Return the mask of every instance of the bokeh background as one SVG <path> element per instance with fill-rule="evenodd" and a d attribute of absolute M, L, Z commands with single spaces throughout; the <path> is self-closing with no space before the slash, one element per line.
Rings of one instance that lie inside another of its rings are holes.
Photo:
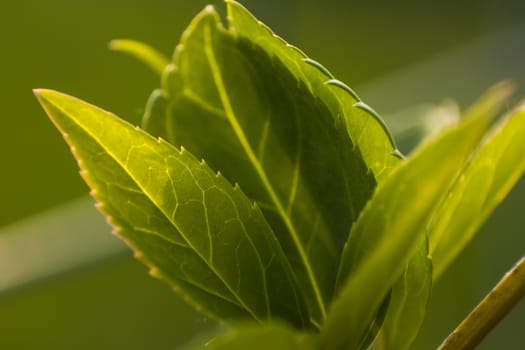
<path fill-rule="evenodd" d="M 0 349 L 172 349 L 193 339 L 198 332 L 215 326 L 185 305 L 167 287 L 147 276 L 146 271 L 114 237 L 85 198 L 88 190 L 79 177 L 77 167 L 62 139 L 39 107 L 30 90 L 39 87 L 52 88 L 86 99 L 137 124 L 149 93 L 159 85 L 158 78 L 135 60 L 107 50 L 107 43 L 113 38 L 131 38 L 145 41 L 169 55 L 192 17 L 209 2 L 223 8 L 221 1 L 153 0 L 69 1 L 63 0 L 0 2 L 0 99 L 2 107 L 0 141 Z M 394 127 L 402 122 L 388 116 L 410 116 L 414 106 L 454 98 L 463 109 L 493 83 L 508 77 L 518 83 L 518 95 L 525 96 L 525 6 L 523 2 L 502 0 L 424 2 L 420 1 L 375 2 L 332 0 L 243 0 L 246 6 L 277 33 L 329 68 L 338 78 L 351 86 Z M 522 180 L 483 228 L 481 233 L 443 279 L 436 285 L 427 321 L 414 349 L 432 349 L 439 343 L 525 251 L 525 184 Z M 523 302 L 481 345 L 480 349 L 522 349 L 524 343 L 525 306 Z M 5 278 L 19 267 L 15 264 L 26 264 L 27 278 L 18 279 L 23 273 L 13 273 L 13 279 Z M 47 269 L 45 261 L 54 259 L 56 264 Z M 91 232 L 99 241 L 92 245 Z"/>

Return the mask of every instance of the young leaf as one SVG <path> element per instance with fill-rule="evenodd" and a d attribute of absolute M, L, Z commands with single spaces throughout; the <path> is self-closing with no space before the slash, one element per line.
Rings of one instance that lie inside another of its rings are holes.
<path fill-rule="evenodd" d="M 257 21 L 239 4 L 228 0 L 228 28 L 223 28 L 214 9 L 208 6 L 189 26 L 175 52 L 173 62 L 163 75 L 163 91 L 157 90 L 150 100 L 144 122 L 145 127 L 150 133 L 164 137 L 177 146 L 182 145 L 217 168 L 232 182 L 238 182 L 249 197 L 257 201 L 273 228 L 293 267 L 308 305 L 313 326 L 317 327 L 324 318 L 326 305 L 332 296 L 342 246 L 354 221 L 375 187 L 375 178 L 385 173 L 398 160 L 392 153 L 395 149 L 391 139 L 369 110 L 318 64 L 291 48 Z"/>
<path fill-rule="evenodd" d="M 408 260 L 414 253 L 425 232 L 425 228 L 433 212 L 466 160 L 476 147 L 490 125 L 495 107 L 500 106 L 509 93 L 507 84 L 496 88 L 480 103 L 476 105 L 462 122 L 421 147 L 411 158 L 399 167 L 379 185 L 352 230 L 344 249 L 338 276 L 339 293 L 333 303 L 322 332 L 322 344 L 325 348 L 350 350 L 359 348 L 367 328 L 387 294 L 406 266 Z M 479 109 L 484 103 L 493 108 Z"/>
<path fill-rule="evenodd" d="M 506 195 L 525 171 L 525 159 L 523 155 L 525 151 L 525 107 L 522 107 L 502 122 L 500 126 L 475 155 L 464 172 L 457 180 L 447 197 L 435 215 L 429 229 L 432 256 L 435 263 L 435 279 L 439 277 L 446 268 L 473 237 L 479 228 L 497 205 Z"/>
<path fill-rule="evenodd" d="M 382 330 L 382 342 L 384 350 L 400 350 L 409 349 L 412 343 L 415 339 L 424 320 L 432 285 L 432 263 L 428 255 L 428 244 L 427 239 L 423 239 L 416 250 L 416 253 L 410 258 L 404 271 L 401 276 L 393 286 L 390 296 L 388 309 Z"/>
<path fill-rule="evenodd" d="M 432 285 L 433 267 L 429 255 L 428 239 L 424 239 L 410 259 L 404 272 L 391 289 L 389 308 L 382 333 L 382 342 L 385 349 L 408 349 L 418 333 L 424 319 Z M 498 88 L 494 89 L 478 101 L 467 113 L 467 118 L 486 113 L 494 114 L 511 89 L 504 84 Z M 470 221 L 475 221 L 473 216 Z"/>
<path fill-rule="evenodd" d="M 152 69 L 157 74 L 161 75 L 166 67 L 169 63 L 169 60 L 162 54 L 155 49 L 148 45 L 142 42 L 133 40 L 122 39 L 118 40 L 112 40 L 109 44 L 109 48 L 112 50 L 121 52 L 126 53 L 136 58 L 144 63 Z"/>
<path fill-rule="evenodd" d="M 217 336 L 211 340 L 207 341 L 205 346 L 191 346 L 186 350 L 244 350 L 248 349 L 253 350 L 288 350 L 292 349 L 301 350 L 313 350 L 317 349 L 314 338 L 312 334 L 297 332 L 286 325 L 278 322 L 273 323 L 255 324 L 245 323 L 231 326 L 225 333 Z"/>
<path fill-rule="evenodd" d="M 91 188 L 102 212 L 107 215 L 116 232 L 134 249 L 137 257 L 150 267 L 153 275 L 166 281 L 204 311 L 221 318 L 250 317 L 260 321 L 280 317 L 298 326 L 304 326 L 303 305 L 289 266 L 278 242 L 259 209 L 237 187 L 233 187 L 219 174 L 214 173 L 204 162 L 200 162 L 185 150 L 178 150 L 164 141 L 155 139 L 111 114 L 72 97 L 48 90 L 39 90 L 35 93 L 51 119 L 64 135 L 78 161 L 83 177 Z"/>

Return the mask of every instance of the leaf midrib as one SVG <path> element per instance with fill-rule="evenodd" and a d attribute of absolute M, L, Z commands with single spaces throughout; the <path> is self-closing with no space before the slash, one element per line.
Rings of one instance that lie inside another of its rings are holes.
<path fill-rule="evenodd" d="M 202 292 L 219 299 L 226 303 L 244 310 L 248 311 L 252 315 L 245 307 L 245 306 L 234 299 L 229 298 L 222 294 L 216 292 L 211 289 L 206 288 L 206 285 L 198 283 L 186 277 L 176 277 L 176 279 L 184 282 L 193 287 L 198 289 Z M 162 273 L 156 278 L 160 278 L 171 284 L 177 284 L 170 277 L 163 273 Z M 144 263 L 151 268 L 155 269 L 155 264 L 145 257 L 142 257 L 137 260 L 143 260 Z M 134 246 L 134 250 L 141 251 L 138 247 Z M 217 313 L 212 313 L 214 317 L 218 317 Z M 147 235 L 151 233 L 140 231 Z M 154 235 L 162 239 L 165 238 Z M 178 288 L 175 288 L 175 291 L 178 291 Z M 166 241 L 170 244 L 172 242 Z"/>
<path fill-rule="evenodd" d="M 257 172 L 264 187 L 268 193 L 277 210 L 279 215 L 283 220 L 297 249 L 308 276 L 309 281 L 314 293 L 323 320 L 326 316 L 326 311 L 323 299 L 311 264 L 299 238 L 298 232 L 293 224 L 291 219 L 276 193 L 261 164 L 257 158 L 254 151 L 248 141 L 246 136 L 239 123 L 231 104 L 230 99 L 226 90 L 217 60 L 212 48 L 211 24 L 207 23 L 204 27 L 204 46 L 205 54 L 209 64 L 216 88 L 222 103 L 227 118 L 231 126 L 250 162 Z"/>
<path fill-rule="evenodd" d="M 208 294 L 218 298 L 235 306 L 242 308 L 245 307 L 236 301 L 236 300 L 228 298 L 221 294 L 217 293 L 210 289 L 207 289 L 205 285 L 202 285 L 188 278 L 180 277 L 176 277 L 194 287 L 195 287 Z M 172 241 L 154 231 L 147 230 L 133 226 L 133 230 L 140 232 L 146 235 L 151 235 L 156 237 L 165 241 L 169 244 L 172 244 L 183 248 L 187 248 L 191 250 L 191 246 L 183 246 Z M 148 261 L 148 265 L 155 265 L 149 259 L 143 258 Z M 137 247 L 135 247 L 136 250 L 141 250 Z"/>

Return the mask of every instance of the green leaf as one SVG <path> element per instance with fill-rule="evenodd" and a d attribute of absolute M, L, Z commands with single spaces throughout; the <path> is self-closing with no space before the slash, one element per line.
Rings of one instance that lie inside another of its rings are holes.
<path fill-rule="evenodd" d="M 477 231 L 490 214 L 503 199 L 525 171 L 525 106 L 518 110 L 514 111 L 510 117 L 506 118 L 489 138 L 485 142 L 470 162 L 463 174 L 459 177 L 433 219 L 429 229 L 431 246 L 431 252 L 435 265 L 435 279 L 439 277 L 448 266 L 474 236 Z"/>
<path fill-rule="evenodd" d="M 288 350 L 292 349 L 297 350 L 313 350 L 317 349 L 314 338 L 312 334 L 296 332 L 286 325 L 278 322 L 273 323 L 255 324 L 246 323 L 230 326 L 225 332 L 206 342 L 205 346 L 190 346 L 187 350 L 244 350 L 248 349 L 253 350 Z"/>
<path fill-rule="evenodd" d="M 382 118 L 372 109 L 362 101 L 352 89 L 342 82 L 336 79 L 324 66 L 308 57 L 299 49 L 287 43 L 281 38 L 276 35 L 266 26 L 255 18 L 249 11 L 236 1 L 225 0 L 228 6 L 228 22 L 230 31 L 248 40 L 271 56 L 277 57 L 296 79 L 306 87 L 314 97 L 323 102 L 334 116 L 339 116 L 343 118 L 352 143 L 358 147 L 362 157 L 376 179 L 382 178 L 388 174 L 391 169 L 397 165 L 401 156 L 397 149 L 393 138 Z"/>
<path fill-rule="evenodd" d="M 342 83 L 336 81 L 317 64 L 276 37 L 237 3 L 228 1 L 228 28 L 223 27 L 215 10 L 210 6 L 197 16 L 186 31 L 170 65 L 163 76 L 163 89 L 155 91 L 149 102 L 144 124 L 149 133 L 161 136 L 177 146 L 182 145 L 200 158 L 206 159 L 213 168 L 220 170 L 229 181 L 239 183 L 247 195 L 259 204 L 275 232 L 290 261 L 309 307 L 312 325 L 317 328 L 324 318 L 326 306 L 332 297 L 341 250 L 354 221 L 373 191 L 377 178 L 385 174 L 399 160 L 392 153 L 395 149 L 389 136 L 368 107 L 357 100 Z"/>
<path fill-rule="evenodd" d="M 150 46 L 142 42 L 133 40 L 123 39 L 119 40 L 112 40 L 109 44 L 109 48 L 112 50 L 125 53 L 136 58 L 152 69 L 157 74 L 161 75 L 170 61 L 162 54 Z"/>
<path fill-rule="evenodd" d="M 384 350 L 400 350 L 409 349 L 415 339 L 424 320 L 432 285 L 432 263 L 428 255 L 428 241 L 425 239 L 421 241 L 414 255 L 410 258 L 404 271 L 401 276 L 393 286 L 390 296 L 389 306 L 383 326 L 382 333 L 382 342 Z"/>
<path fill-rule="evenodd" d="M 238 186 L 234 187 L 219 174 L 214 173 L 204 162 L 200 162 L 184 149 L 179 150 L 164 141 L 155 139 L 111 114 L 72 97 L 48 90 L 39 90 L 35 93 L 51 119 L 64 135 L 78 161 L 83 177 L 92 189 L 92 194 L 99 203 L 99 209 L 106 214 L 116 233 L 134 249 L 137 257 L 151 268 L 151 274 L 167 282 L 199 308 L 212 315 L 223 318 L 250 317 L 260 321 L 280 317 L 298 326 L 304 325 L 303 305 L 289 266 L 276 238 L 259 209 L 242 192 Z"/>
<path fill-rule="evenodd" d="M 492 90 L 489 95 L 473 107 L 462 122 L 420 147 L 411 158 L 400 166 L 379 185 L 352 230 L 344 249 L 338 276 L 338 293 L 332 305 L 322 332 L 322 345 L 331 349 L 359 349 L 368 325 L 372 322 L 379 307 L 405 268 L 409 258 L 414 254 L 419 242 L 423 239 L 426 227 L 436 207 L 443 198 L 454 179 L 463 167 L 465 162 L 477 146 L 489 127 L 497 109 L 509 95 L 509 85 L 502 85 Z"/>

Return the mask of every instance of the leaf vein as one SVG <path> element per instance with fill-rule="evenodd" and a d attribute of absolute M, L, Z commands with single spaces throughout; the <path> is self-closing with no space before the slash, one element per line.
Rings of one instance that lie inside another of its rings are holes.
<path fill-rule="evenodd" d="M 224 84 L 218 63 L 212 48 L 212 41 L 210 24 L 204 27 L 205 53 L 212 72 L 213 78 L 225 111 L 226 116 L 243 149 L 260 178 L 262 183 L 276 207 L 288 230 L 301 258 L 302 263 L 305 269 L 323 319 L 327 315 L 323 298 L 311 264 L 305 251 L 295 227 L 286 211 L 261 164 L 257 158 L 240 125 L 232 106 Z"/>
<path fill-rule="evenodd" d="M 109 148 L 105 148 L 106 151 L 110 157 L 114 159 L 117 164 L 121 167 L 135 184 L 142 190 L 144 194 L 159 210 L 170 222 L 179 233 L 183 239 L 188 245 L 207 266 L 221 281 L 224 285 L 235 297 L 242 306 L 246 310 L 251 314 L 254 319 L 259 320 L 254 311 L 243 302 L 239 295 L 237 295 L 231 290 L 231 286 L 225 281 L 223 277 L 202 255 L 193 245 L 184 232 L 173 218 L 170 217 L 163 206 L 159 202 L 155 195 L 150 192 L 142 182 L 136 178 L 133 173 L 129 171 L 125 163 L 130 158 L 130 153 L 134 148 L 131 146 L 123 160 L 121 156 L 116 154 Z M 90 128 L 81 123 L 76 119 L 72 119 L 85 133 L 99 144 L 103 148 L 104 142 L 100 140 L 99 135 L 95 134 Z M 189 167 L 178 159 L 172 156 L 171 158 L 188 169 L 193 178 L 193 173 Z M 54 107 L 61 111 L 65 115 L 69 114 L 62 105 L 54 104 Z M 157 149 L 149 149 L 154 153 L 166 161 L 168 160 L 162 156 Z M 159 143 L 171 148 L 174 147 L 163 141 L 159 141 Z M 137 130 L 147 136 L 147 134 L 138 128 Z M 168 177 L 171 178 L 171 173 Z M 181 151 L 179 154 L 183 154 Z"/>
<path fill-rule="evenodd" d="M 207 111 L 218 116 L 222 118 L 226 118 L 225 117 L 224 111 L 212 105 L 204 99 L 201 96 L 191 89 L 186 87 L 183 91 L 183 96 L 206 111 Z"/>

